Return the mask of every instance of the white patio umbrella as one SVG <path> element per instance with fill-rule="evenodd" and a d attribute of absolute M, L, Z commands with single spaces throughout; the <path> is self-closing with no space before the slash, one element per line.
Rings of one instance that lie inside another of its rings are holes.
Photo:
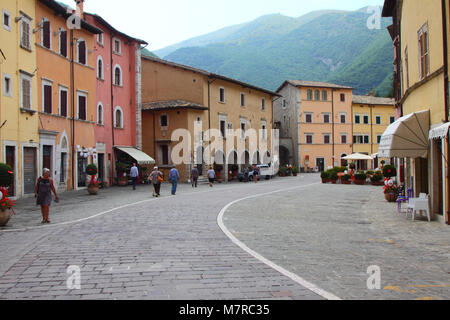
<path fill-rule="evenodd" d="M 350 155 L 343 158 L 341 159 L 346 160 L 356 161 L 361 160 L 371 160 L 372 162 L 373 158 L 371 156 L 358 153 L 357 153 Z M 357 167 L 356 169 L 358 169 Z"/>

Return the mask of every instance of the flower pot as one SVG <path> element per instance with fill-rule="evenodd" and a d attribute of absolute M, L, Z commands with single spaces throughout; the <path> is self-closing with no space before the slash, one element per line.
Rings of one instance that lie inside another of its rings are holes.
<path fill-rule="evenodd" d="M 384 182 L 382 181 L 373 181 L 370 183 L 374 186 L 384 186 Z"/>
<path fill-rule="evenodd" d="M 397 201 L 398 197 L 398 194 L 394 193 L 385 193 L 385 198 L 387 201 L 392 203 Z"/>
<path fill-rule="evenodd" d="M 9 221 L 11 217 L 11 210 L 7 209 L 8 210 L 0 210 L 0 227 L 2 227 L 6 226 Z"/>
<path fill-rule="evenodd" d="M 299 175 L 297 173 L 293 173 L 293 176 L 296 177 Z"/>
<path fill-rule="evenodd" d="M 99 190 L 99 187 L 93 186 L 88 186 L 88 190 L 89 194 L 93 195 L 97 195 Z"/>
<path fill-rule="evenodd" d="M 347 185 L 351 185 L 351 181 L 347 180 L 343 180 L 342 179 L 341 184 Z"/>
<path fill-rule="evenodd" d="M 121 186 L 127 186 L 128 182 L 129 181 L 125 178 L 120 178 L 118 181 L 118 185 Z"/>
<path fill-rule="evenodd" d="M 356 180 L 354 181 L 356 185 L 365 185 L 365 182 L 367 181 L 363 180 Z"/>
<path fill-rule="evenodd" d="M 337 180 L 330 180 L 332 184 L 337 184 Z"/>
<path fill-rule="evenodd" d="M 327 179 L 323 179 L 322 177 L 322 183 L 325 184 L 329 181 Z"/>

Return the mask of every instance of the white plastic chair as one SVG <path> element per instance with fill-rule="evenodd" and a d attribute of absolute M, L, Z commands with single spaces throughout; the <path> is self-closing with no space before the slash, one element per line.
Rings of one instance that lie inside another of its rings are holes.
<path fill-rule="evenodd" d="M 430 207 L 429 198 L 427 194 L 421 193 L 419 197 L 420 198 L 410 199 L 408 206 L 408 210 L 409 208 L 412 212 L 412 220 L 415 221 L 416 212 L 419 211 L 420 214 L 423 210 L 427 213 L 428 221 L 431 222 L 431 212 Z"/>

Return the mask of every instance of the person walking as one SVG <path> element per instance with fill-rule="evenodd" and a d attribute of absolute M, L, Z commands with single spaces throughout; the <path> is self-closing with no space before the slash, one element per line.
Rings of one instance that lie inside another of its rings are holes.
<path fill-rule="evenodd" d="M 176 195 L 178 180 L 179 182 L 180 176 L 178 170 L 177 171 L 176 167 L 173 167 L 170 172 L 169 175 L 169 180 L 171 181 L 172 185 L 172 189 L 171 191 L 172 195 Z"/>
<path fill-rule="evenodd" d="M 254 165 L 253 170 L 253 178 L 255 183 L 259 182 L 258 181 L 259 173 L 259 169 L 257 165 Z"/>
<path fill-rule="evenodd" d="M 133 163 L 133 164 L 130 171 L 130 177 L 132 178 L 133 190 L 136 190 L 137 180 L 138 182 L 139 171 L 136 165 L 136 163 Z"/>
<path fill-rule="evenodd" d="M 208 173 L 207 173 L 209 181 L 210 187 L 212 188 L 214 184 L 215 178 L 215 172 L 212 167 L 210 167 Z"/>
<path fill-rule="evenodd" d="M 198 184 L 199 172 L 197 167 L 195 165 L 191 171 L 192 186 L 193 188 L 197 188 Z"/>
<path fill-rule="evenodd" d="M 160 195 L 160 190 L 161 184 L 163 181 L 163 174 L 158 169 L 158 167 L 154 167 L 154 169 L 152 173 L 150 174 L 149 179 L 152 182 L 153 186 L 153 197 L 159 197 Z"/>
<path fill-rule="evenodd" d="M 52 201 L 52 191 L 55 196 L 55 202 L 59 203 L 59 198 L 56 192 L 53 181 L 50 177 L 50 170 L 45 168 L 43 171 L 43 175 L 37 181 L 35 188 L 35 196 L 37 199 L 36 203 L 41 206 L 41 211 L 43 219 L 41 224 L 47 223 L 51 223 L 49 219 L 50 208 Z"/>

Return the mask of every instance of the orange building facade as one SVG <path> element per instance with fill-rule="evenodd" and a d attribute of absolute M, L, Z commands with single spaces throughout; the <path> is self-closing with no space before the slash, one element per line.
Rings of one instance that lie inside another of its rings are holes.
<path fill-rule="evenodd" d="M 55 1 L 39 0 L 36 6 L 36 44 L 38 72 L 38 101 L 41 168 L 50 168 L 57 187 L 61 191 L 82 188 L 86 186 L 86 166 L 94 161 L 96 141 L 94 131 L 96 116 L 96 80 L 94 47 L 96 34 L 101 34 L 101 30 L 87 23 L 80 18 L 80 13 L 75 14 Z M 71 19 L 72 25 L 66 22 Z"/>
<path fill-rule="evenodd" d="M 352 88 L 328 83 L 291 80 L 285 82 L 276 92 L 284 97 L 276 101 L 274 105 L 274 119 L 280 129 L 280 159 L 281 165 L 296 165 L 304 172 L 324 171 L 331 167 L 345 165 L 347 163 L 341 159 L 352 153 Z"/>

